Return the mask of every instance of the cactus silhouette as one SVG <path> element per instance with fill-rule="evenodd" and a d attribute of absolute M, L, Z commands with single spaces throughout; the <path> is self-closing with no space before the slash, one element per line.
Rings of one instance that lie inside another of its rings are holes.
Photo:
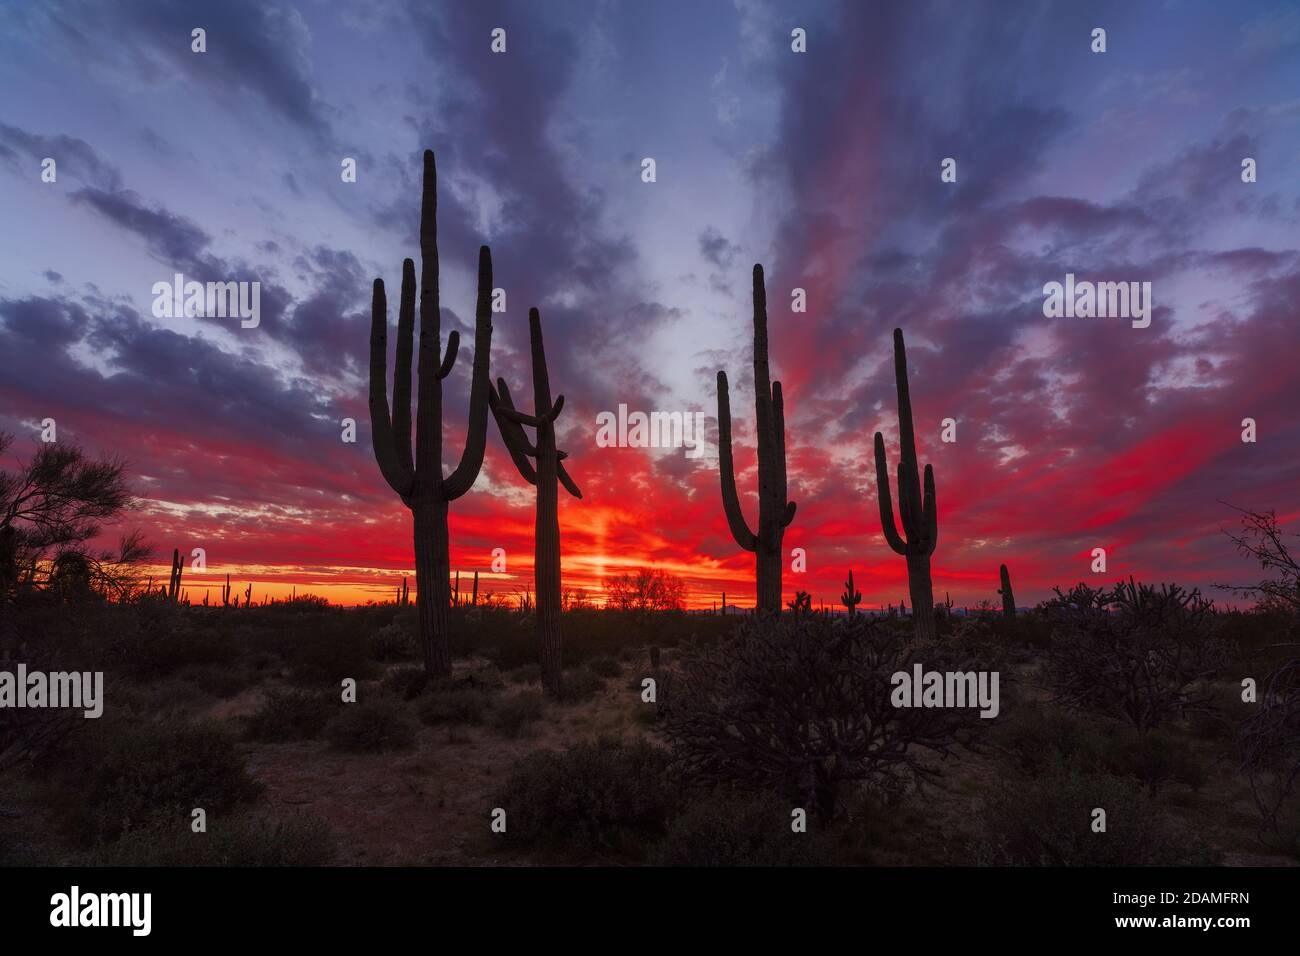
<path fill-rule="evenodd" d="M 169 600 L 175 603 L 179 603 L 181 599 L 181 583 L 183 575 L 183 560 L 180 555 L 179 549 L 174 549 L 172 565 L 167 593 Z"/>
<path fill-rule="evenodd" d="M 900 456 L 897 472 L 899 514 L 906 540 L 900 535 L 895 525 L 883 435 L 879 432 L 875 433 L 874 444 L 879 510 L 884 535 L 891 548 L 906 559 L 915 633 L 920 638 L 935 637 L 934 604 L 929 562 L 937 541 L 937 518 L 933 469 L 928 463 L 924 469 L 924 499 L 918 469 L 903 335 L 901 329 L 894 329 L 894 354 L 898 409 Z"/>
<path fill-rule="evenodd" d="M 855 589 L 853 574 L 851 568 L 848 573 L 848 577 L 845 585 L 845 589 L 840 598 L 841 603 L 845 605 L 848 609 L 849 616 L 856 616 L 856 606 L 862 601 L 862 596 L 861 592 Z"/>
<path fill-rule="evenodd" d="M 812 597 L 808 592 L 802 590 L 798 590 L 790 602 L 787 602 L 787 606 L 793 613 L 795 617 L 805 617 L 811 613 Z"/>
<path fill-rule="evenodd" d="M 1002 596 L 1003 614 L 1004 618 L 1014 618 L 1016 614 L 1016 608 L 1007 565 L 1001 564 L 1000 571 L 1001 588 L 998 593 Z"/>
<path fill-rule="evenodd" d="M 398 322 L 391 419 L 386 395 L 387 306 L 383 280 L 375 279 L 371 311 L 369 404 L 374 454 L 385 480 L 412 512 L 420 631 L 426 674 L 443 677 L 451 673 L 449 630 L 450 584 L 448 504 L 469 491 L 479 473 L 485 452 L 491 334 L 492 263 L 488 246 L 480 247 L 474 355 L 466 442 L 459 464 L 449 477 L 442 474 L 442 381 L 451 373 L 459 348 L 459 333 L 451 330 L 441 362 L 439 280 L 436 215 L 436 166 L 433 152 L 424 151 L 420 227 L 421 269 L 419 300 L 420 337 L 414 459 L 411 438 L 412 353 L 416 306 L 415 266 L 411 259 L 404 260 Z"/>
<path fill-rule="evenodd" d="M 516 409 L 504 379 L 499 377 L 495 391 L 489 382 L 489 402 L 505 445 L 522 477 L 536 487 L 535 576 L 537 625 L 543 688 L 548 695 L 562 698 L 561 626 L 561 576 L 557 481 L 576 499 L 582 494 L 562 464 L 568 453 L 557 450 L 554 423 L 565 403 L 563 394 L 552 403 L 539 313 L 535 307 L 529 311 L 529 319 L 534 399 L 534 415 L 523 414 Z M 535 429 L 535 442 L 529 442 L 523 426 Z"/>
<path fill-rule="evenodd" d="M 756 616 L 780 615 L 782 593 L 782 563 L 781 546 L 784 530 L 793 519 L 797 505 L 787 499 L 783 397 L 780 381 L 771 383 L 768 356 L 766 296 L 762 266 L 757 264 L 753 268 L 754 382 L 758 455 L 759 512 L 757 533 L 750 530 L 740 506 L 735 479 L 728 384 L 725 371 L 719 369 L 717 377 L 719 443 L 719 468 L 724 508 L 730 530 L 738 546 L 756 554 Z"/>

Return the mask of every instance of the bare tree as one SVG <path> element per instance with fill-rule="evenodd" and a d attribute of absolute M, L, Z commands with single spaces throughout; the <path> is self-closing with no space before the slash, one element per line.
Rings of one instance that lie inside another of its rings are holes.
<path fill-rule="evenodd" d="M 609 580 L 606 585 L 608 607 L 641 612 L 679 610 L 684 609 L 685 597 L 685 582 L 662 569 L 651 567 L 642 567 L 633 572 L 625 573 Z"/>
<path fill-rule="evenodd" d="M 1225 529 L 1223 533 L 1232 541 L 1240 554 L 1259 563 L 1262 571 L 1273 576 L 1251 585 L 1215 585 L 1224 589 L 1236 592 L 1248 597 L 1258 597 L 1264 605 L 1300 612 L 1300 562 L 1292 554 L 1288 543 L 1300 543 L 1300 534 L 1281 530 L 1274 510 L 1254 511 L 1221 502 L 1240 514 L 1240 530 L 1237 534 Z"/>

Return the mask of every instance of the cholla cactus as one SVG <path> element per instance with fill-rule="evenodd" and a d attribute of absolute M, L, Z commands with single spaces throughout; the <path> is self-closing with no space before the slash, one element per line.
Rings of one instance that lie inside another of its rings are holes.
<path fill-rule="evenodd" d="M 895 372 L 898 405 L 900 460 L 897 469 L 899 512 L 905 538 L 900 535 L 895 525 L 883 435 L 879 432 L 875 433 L 874 444 L 879 510 L 884 537 L 893 550 L 906 558 L 915 632 L 918 638 L 935 637 L 934 604 L 929 562 L 937 542 L 937 518 L 933 469 L 928 463 L 924 470 L 924 499 L 918 469 L 904 343 L 901 329 L 894 329 Z"/>
<path fill-rule="evenodd" d="M 459 332 L 450 331 L 441 363 L 439 280 L 436 215 L 436 166 L 433 152 L 425 150 L 420 228 L 421 270 L 419 305 L 420 340 L 414 458 L 411 433 L 412 352 L 416 309 L 415 263 L 409 258 L 403 264 L 391 418 L 386 394 L 387 306 L 383 279 L 375 279 L 372 305 L 369 399 L 374 454 L 385 480 L 412 512 L 420 630 L 426 673 L 430 676 L 448 676 L 451 672 L 449 629 L 450 588 L 448 505 L 471 489 L 480 471 L 485 450 L 491 337 L 492 264 L 488 246 L 480 248 L 474 356 L 466 444 L 456 470 L 448 477 L 442 474 L 442 381 L 451 373 L 459 348 Z"/>
<path fill-rule="evenodd" d="M 733 538 L 742 549 L 756 553 L 756 615 L 779 615 L 782 595 L 782 563 L 781 544 L 784 531 L 794 517 L 796 505 L 787 499 L 783 396 L 780 382 L 771 382 L 768 357 L 766 298 L 762 266 L 755 264 L 753 271 L 754 380 L 758 457 L 759 511 L 757 532 L 751 531 L 740 507 L 734 470 L 728 384 L 725 371 L 719 370 L 717 376 L 719 441 L 719 467 L 724 508 Z"/>

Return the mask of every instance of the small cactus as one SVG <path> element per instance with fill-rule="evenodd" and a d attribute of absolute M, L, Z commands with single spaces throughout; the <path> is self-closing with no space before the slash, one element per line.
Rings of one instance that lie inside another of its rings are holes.
<path fill-rule="evenodd" d="M 1000 570 L 1001 587 L 998 592 L 1002 596 L 1003 617 L 1009 619 L 1015 618 L 1016 612 L 1016 607 L 1007 565 L 1002 563 Z"/>
<path fill-rule="evenodd" d="M 855 589 L 853 573 L 851 568 L 848 573 L 848 577 L 845 585 L 845 589 L 840 598 L 841 603 L 845 605 L 848 609 L 849 616 L 855 616 L 857 605 L 862 601 L 862 595 L 860 591 Z"/>

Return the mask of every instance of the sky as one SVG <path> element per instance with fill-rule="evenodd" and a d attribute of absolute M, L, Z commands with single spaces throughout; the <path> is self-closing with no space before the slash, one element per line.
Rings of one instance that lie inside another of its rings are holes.
<path fill-rule="evenodd" d="M 371 452 L 366 395 L 371 282 L 386 280 L 393 326 L 403 257 L 417 257 L 421 151 L 437 153 L 443 330 L 461 330 L 461 356 L 444 386 L 444 471 L 450 474 L 465 443 L 478 245 L 488 243 L 507 308 L 493 317 L 492 368 L 530 406 L 527 309 L 540 309 L 553 390 L 567 399 L 556 428 L 583 499 L 560 498 L 564 582 L 599 603 L 609 577 L 648 565 L 685 578 L 690 605 L 753 604 L 753 556 L 734 545 L 723 513 L 716 459 L 716 371 L 729 373 L 742 504 L 756 523 L 750 274 L 755 262 L 766 268 L 772 372 L 784 385 L 790 496 L 799 509 L 785 536 L 787 600 L 798 588 L 832 604 L 850 567 L 868 608 L 906 597 L 906 564 L 884 544 L 877 507 L 871 437 L 883 431 L 892 468 L 898 457 L 891 332 L 904 329 L 920 462 L 934 465 L 939 509 L 933 589 L 961 606 L 997 600 L 998 566 L 1007 563 L 1021 605 L 1093 575 L 1093 548 L 1106 549 L 1108 582 L 1128 575 L 1207 588 L 1256 578 L 1221 532 L 1235 523 L 1228 502 L 1300 521 L 1300 8 L 1290 2 L 670 2 L 172 2 L 0 1 L 0 429 L 18 436 L 11 454 L 29 455 L 50 417 L 60 440 L 126 459 L 141 506 L 120 525 L 145 531 L 164 577 L 173 549 L 204 548 L 208 572 L 187 574 L 192 602 L 226 578 L 260 596 L 312 592 L 346 604 L 388 599 L 413 566 L 411 515 L 383 481 Z M 490 422 L 487 457 L 475 487 L 451 506 L 452 567 L 507 596 L 531 585 L 533 498 Z M 152 287 L 180 273 L 193 280 L 260 282 L 261 324 L 216 317 L 154 317 Z M 1045 317 L 1043 287 L 1070 274 L 1095 281 L 1151 282 L 1150 327 L 1116 317 Z M 706 414 L 707 453 L 597 445 L 599 414 L 627 409 Z M 42 159 L 56 159 L 57 180 L 42 181 Z M 1242 182 L 1242 159 L 1255 159 L 1256 182 Z M 1094 28 L 1106 30 L 1106 52 L 1092 52 Z M 492 52 L 493 29 L 505 29 L 506 52 Z M 343 419 L 357 420 L 356 442 L 343 441 Z M 793 548 L 806 552 L 806 571 L 791 571 Z M 943 419 L 956 421 L 956 441 L 941 441 Z M 197 27 L 206 30 L 206 53 L 190 49 Z M 506 571 L 490 571 L 495 548 L 505 549 Z M 356 182 L 343 182 L 343 159 L 356 160 Z M 793 289 L 806 290 L 807 311 L 793 311 Z"/>

